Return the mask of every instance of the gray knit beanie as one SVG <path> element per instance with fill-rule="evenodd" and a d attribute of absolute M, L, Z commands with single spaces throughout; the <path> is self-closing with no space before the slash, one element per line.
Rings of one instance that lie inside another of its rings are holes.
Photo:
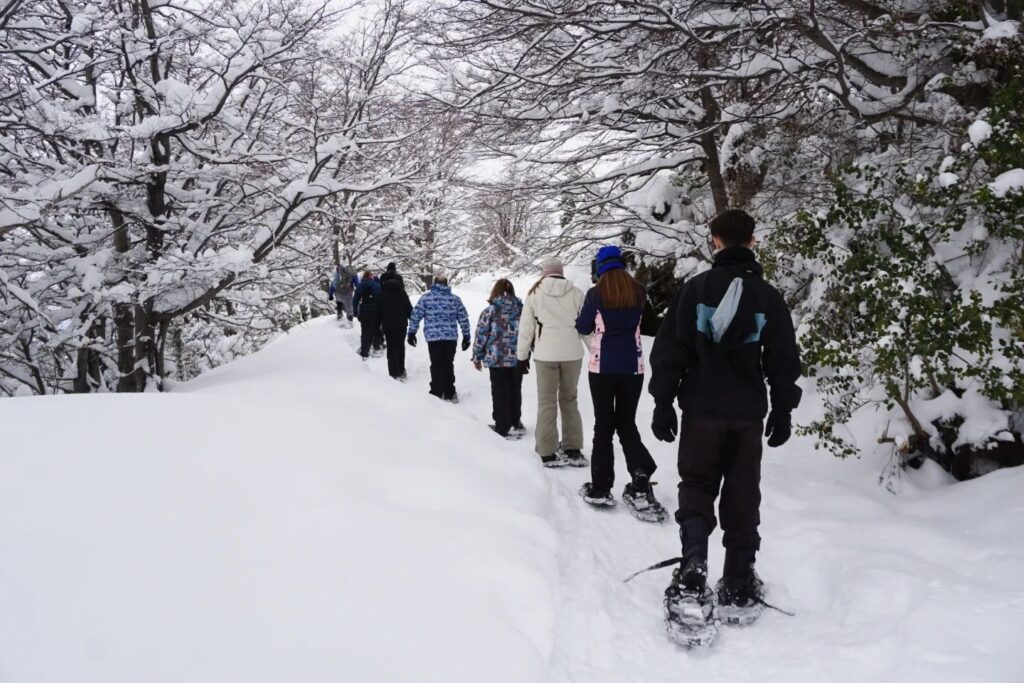
<path fill-rule="evenodd" d="M 560 259 L 553 257 L 542 262 L 541 266 L 542 268 L 542 276 L 545 277 L 553 275 L 561 276 L 564 275 L 563 268 L 563 263 Z"/>

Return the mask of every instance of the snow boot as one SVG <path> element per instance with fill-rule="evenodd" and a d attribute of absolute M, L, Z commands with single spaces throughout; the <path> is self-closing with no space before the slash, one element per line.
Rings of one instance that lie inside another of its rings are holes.
<path fill-rule="evenodd" d="M 542 465 L 547 468 L 561 468 L 567 466 L 567 460 L 558 453 L 549 455 L 540 457 Z"/>
<path fill-rule="evenodd" d="M 667 517 L 667 512 L 654 495 L 652 485 L 648 475 L 640 472 L 634 474 L 632 482 L 625 485 L 622 495 L 623 502 L 632 515 L 643 522 L 662 523 Z"/>
<path fill-rule="evenodd" d="M 591 482 L 587 482 L 580 488 L 579 493 L 582 498 L 589 504 L 596 507 L 611 507 L 615 505 L 615 501 L 609 489 L 596 489 Z"/>
<path fill-rule="evenodd" d="M 517 422 L 512 428 L 510 432 L 518 434 L 521 436 L 525 435 L 527 431 L 526 427 L 521 422 Z"/>
<path fill-rule="evenodd" d="M 579 449 L 568 449 L 563 451 L 567 466 L 581 468 L 589 466 L 589 462 Z"/>
<path fill-rule="evenodd" d="M 703 517 L 691 517 L 683 522 L 680 533 L 683 547 L 683 555 L 678 566 L 673 572 L 673 578 L 664 595 L 666 631 L 671 641 L 686 648 L 710 646 L 717 637 L 718 627 L 715 615 L 714 595 L 707 585 L 707 556 L 710 527 Z"/>
<path fill-rule="evenodd" d="M 716 590 L 719 618 L 728 625 L 745 626 L 752 624 L 763 614 L 766 606 L 764 600 L 764 584 L 754 569 L 755 550 L 727 548 L 722 578 L 717 583 Z"/>

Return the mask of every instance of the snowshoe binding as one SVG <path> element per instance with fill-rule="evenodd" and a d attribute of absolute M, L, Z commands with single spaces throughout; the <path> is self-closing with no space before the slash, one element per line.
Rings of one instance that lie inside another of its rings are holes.
<path fill-rule="evenodd" d="M 491 424 L 487 427 L 506 440 L 511 441 L 517 441 L 521 440 L 523 436 L 522 433 L 518 433 L 513 430 L 509 431 L 509 433 L 502 435 L 498 430 L 496 424 Z"/>
<path fill-rule="evenodd" d="M 688 558 L 682 558 L 682 562 L 673 572 L 672 581 L 665 591 L 664 598 L 666 631 L 670 639 L 679 646 L 687 648 L 708 647 L 714 642 L 718 634 L 718 624 L 715 613 L 714 594 L 707 585 L 707 569 L 706 558 L 699 556 Z"/>
<path fill-rule="evenodd" d="M 615 501 L 609 489 L 601 490 L 594 487 L 592 483 L 587 482 L 580 488 L 579 493 L 582 498 L 589 504 L 596 507 L 611 507 L 615 505 Z"/>
<path fill-rule="evenodd" d="M 764 599 L 764 583 L 751 566 L 750 573 L 742 576 L 724 576 L 717 583 L 715 591 L 717 597 L 718 615 L 723 623 L 733 626 L 750 626 L 764 613 L 766 606 Z"/>
<path fill-rule="evenodd" d="M 622 495 L 623 502 L 632 515 L 640 521 L 655 523 L 663 523 L 667 517 L 667 511 L 654 496 L 652 483 L 647 474 L 635 474 L 632 482 L 625 485 Z"/>
<path fill-rule="evenodd" d="M 566 462 L 567 466 L 572 467 L 581 468 L 589 466 L 589 462 L 579 449 L 568 449 L 562 451 Z"/>
<path fill-rule="evenodd" d="M 558 453 L 549 455 L 540 457 L 542 465 L 547 468 L 561 468 L 567 466 L 567 460 Z"/>

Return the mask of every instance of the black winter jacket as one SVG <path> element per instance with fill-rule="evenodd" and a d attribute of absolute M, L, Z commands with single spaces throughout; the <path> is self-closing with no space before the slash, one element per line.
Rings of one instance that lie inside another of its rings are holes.
<path fill-rule="evenodd" d="M 381 326 L 383 330 L 406 330 L 412 309 L 412 305 L 409 297 L 404 288 L 403 281 L 399 276 L 383 280 L 381 287 L 380 301 L 381 315 Z"/>
<path fill-rule="evenodd" d="M 657 404 L 670 404 L 676 398 L 684 414 L 747 419 L 762 419 L 768 411 L 767 379 L 773 411 L 790 412 L 799 404 L 802 391 L 795 384 L 801 373 L 800 359 L 790 312 L 780 293 L 763 279 L 763 271 L 751 250 L 741 247 L 722 249 L 715 257 L 712 268 L 682 284 L 677 291 L 655 340 L 650 358 L 651 374 L 649 389 Z M 735 277 L 743 278 L 743 290 L 732 322 L 718 343 L 713 339 L 710 320 Z"/>

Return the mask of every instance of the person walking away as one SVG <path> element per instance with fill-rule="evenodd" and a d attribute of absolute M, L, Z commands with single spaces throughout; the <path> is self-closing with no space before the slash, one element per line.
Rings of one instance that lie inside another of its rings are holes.
<path fill-rule="evenodd" d="M 473 348 L 472 360 L 477 371 L 487 366 L 490 376 L 493 424 L 489 427 L 503 438 L 520 438 L 526 432 L 521 421 L 522 395 L 522 375 L 529 373 L 529 361 L 518 361 L 516 354 L 519 329 L 523 306 L 522 301 L 516 297 L 513 284 L 508 279 L 499 279 L 492 288 L 487 306 L 479 317 Z"/>
<path fill-rule="evenodd" d="M 362 278 L 355 290 L 353 302 L 355 313 L 360 322 L 361 336 L 359 355 L 365 359 L 369 357 L 371 349 L 379 350 L 379 346 L 376 342 L 379 332 L 381 320 L 379 299 L 381 294 L 381 286 L 374 278 L 372 272 L 368 270 L 363 273 Z"/>
<path fill-rule="evenodd" d="M 358 283 L 357 273 L 351 265 L 339 266 L 335 270 L 328 293 L 330 299 L 335 301 L 337 317 L 339 321 L 347 319 L 348 327 L 352 326 L 354 315 L 353 297 L 355 287 Z"/>
<path fill-rule="evenodd" d="M 404 339 L 412 310 L 412 305 L 400 276 L 389 278 L 382 276 L 380 301 L 381 317 L 381 327 L 385 341 L 389 376 L 402 382 L 406 379 Z"/>
<path fill-rule="evenodd" d="M 716 253 L 711 269 L 689 280 L 678 289 L 652 347 L 650 391 L 656 405 L 651 429 L 659 440 L 671 442 L 680 431 L 678 462 L 680 478 L 678 519 L 683 557 L 664 596 L 670 630 L 682 642 L 694 639 L 702 643 L 713 629 L 713 606 L 706 586 L 708 539 L 716 524 L 714 505 L 717 497 L 725 551 L 723 574 L 716 587 L 719 618 L 728 623 L 750 623 L 764 610 L 763 585 L 754 568 L 755 556 L 760 547 L 759 518 L 763 418 L 768 415 L 764 430 L 769 447 L 783 446 L 791 435 L 791 414 L 801 399 L 801 389 L 795 384 L 802 370 L 790 311 L 780 293 L 763 279 L 763 272 L 753 253 L 755 221 L 742 210 L 727 210 L 711 221 L 710 228 Z M 703 608 L 708 620 L 691 621 L 694 603 Z M 682 424 L 678 424 L 673 401 L 678 401 L 682 414 Z"/>
<path fill-rule="evenodd" d="M 401 275 L 397 271 L 397 265 L 393 262 L 387 263 L 387 265 L 384 273 L 380 277 L 380 281 L 382 285 L 389 280 L 396 279 L 404 285 L 404 281 Z"/>
<path fill-rule="evenodd" d="M 636 422 L 636 414 L 644 383 L 644 361 L 640 329 L 647 299 L 645 290 L 626 270 L 621 251 L 617 246 L 604 246 L 597 252 L 597 284 L 587 292 L 575 326 L 580 335 L 591 336 L 588 377 L 595 415 L 594 439 L 591 455 L 591 481 L 582 485 L 581 494 L 586 501 L 597 506 L 615 504 L 611 491 L 614 481 L 614 460 L 613 437 L 617 432 L 631 479 L 622 492 L 623 500 L 634 516 L 644 521 L 662 522 L 668 514 L 655 497 L 650 479 L 657 465 L 642 441 Z"/>
<path fill-rule="evenodd" d="M 552 258 L 542 262 L 542 276 L 529 292 L 524 305 L 517 346 L 517 358 L 522 361 L 533 360 L 538 392 L 538 410 L 535 440 L 535 450 L 545 467 L 585 467 L 589 463 L 582 453 L 583 439 L 582 421 L 577 404 L 577 393 L 583 355 L 583 342 L 574 325 L 584 300 L 583 292 L 564 277 L 564 266 L 558 258 Z M 558 420 L 561 415 L 561 441 L 558 436 Z"/>
<path fill-rule="evenodd" d="M 460 328 L 462 332 L 462 351 L 468 350 L 470 346 L 470 331 L 467 311 L 461 299 L 452 293 L 446 275 L 438 274 L 433 279 L 433 285 L 420 299 L 413 310 L 407 333 L 407 339 L 410 346 L 416 347 L 418 329 L 422 320 L 430 358 L 430 394 L 457 404 L 458 398 L 455 383 L 454 361 Z"/>

